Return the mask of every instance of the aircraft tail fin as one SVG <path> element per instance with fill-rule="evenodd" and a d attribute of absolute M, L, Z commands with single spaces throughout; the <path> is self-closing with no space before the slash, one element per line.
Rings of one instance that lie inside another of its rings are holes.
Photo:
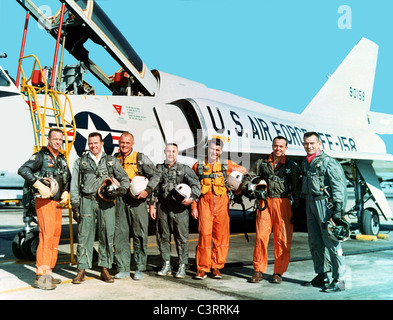
<path fill-rule="evenodd" d="M 362 125 L 367 126 L 368 122 L 368 113 L 370 109 L 376 66 L 378 51 L 378 45 L 366 38 L 362 38 L 346 57 L 344 60 L 304 110 L 302 115 L 307 116 L 317 116 L 321 121 L 330 119 L 334 119 L 334 123 L 356 123 L 357 126 Z"/>

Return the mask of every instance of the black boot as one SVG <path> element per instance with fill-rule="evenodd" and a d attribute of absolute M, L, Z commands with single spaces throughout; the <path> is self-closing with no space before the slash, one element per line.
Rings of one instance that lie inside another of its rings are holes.
<path fill-rule="evenodd" d="M 330 284 L 328 287 L 322 289 L 323 292 L 329 292 L 331 293 L 343 291 L 345 290 L 345 283 L 344 281 L 340 281 L 336 279 L 334 279 Z"/>
<path fill-rule="evenodd" d="M 302 285 L 304 286 L 311 287 L 326 288 L 329 284 L 329 279 L 326 273 L 321 273 L 311 280 L 311 281 L 303 283 Z"/>

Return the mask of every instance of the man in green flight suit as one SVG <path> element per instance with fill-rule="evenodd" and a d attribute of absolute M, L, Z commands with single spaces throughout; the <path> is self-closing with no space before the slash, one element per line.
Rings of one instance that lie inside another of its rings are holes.
<path fill-rule="evenodd" d="M 130 191 L 116 201 L 115 251 L 115 261 L 118 268 L 118 272 L 114 278 L 122 279 L 130 277 L 131 252 L 130 247 L 130 233 L 132 234 L 133 240 L 135 267 L 136 269 L 134 276 L 134 280 L 143 280 L 143 273 L 146 269 L 147 261 L 147 247 L 148 235 L 149 215 L 147 209 L 146 201 L 151 193 L 159 182 L 160 177 L 153 163 L 148 156 L 133 149 L 134 143 L 134 136 L 128 132 L 123 132 L 120 137 L 119 144 L 119 152 L 115 155 L 127 174 L 128 178 L 131 182 Z M 147 182 L 146 186 L 143 182 Z"/>
<path fill-rule="evenodd" d="M 71 182 L 71 202 L 74 219 L 78 222 L 78 247 L 77 251 L 78 269 L 78 274 L 73 280 L 73 284 L 79 284 L 83 282 L 85 278 L 85 269 L 92 267 L 92 261 L 93 249 L 97 218 L 99 237 L 98 266 L 102 267 L 101 275 L 101 279 L 109 284 L 115 281 L 107 269 L 112 267 L 113 259 L 113 247 L 115 227 L 115 205 L 114 200 L 118 197 L 126 193 L 129 186 L 129 180 L 126 173 L 116 158 L 105 153 L 102 148 L 104 144 L 100 132 L 89 133 L 88 140 L 88 146 L 90 151 L 75 161 Z M 109 191 L 105 193 L 105 197 L 101 197 L 104 193 L 103 189 L 104 181 L 109 178 L 116 179 L 119 185 L 115 187 L 111 186 Z"/>
<path fill-rule="evenodd" d="M 186 266 L 188 264 L 189 244 L 189 212 L 188 208 L 194 200 L 198 199 L 200 195 L 200 183 L 199 179 L 193 170 L 188 166 L 177 162 L 178 150 L 178 145 L 174 143 L 170 143 L 166 145 L 164 152 L 166 158 L 163 164 L 158 164 L 157 168 L 160 173 L 161 177 L 160 183 L 157 187 L 151 200 L 149 210 L 150 216 L 153 220 L 157 219 L 156 230 L 157 241 L 163 262 L 163 268 L 156 274 L 160 276 L 170 275 L 172 271 L 170 260 L 170 240 L 171 232 L 173 232 L 179 259 L 179 267 L 175 277 L 184 279 Z M 190 189 L 190 196 L 186 197 L 184 192 L 178 193 L 179 199 L 176 196 L 176 188 L 182 187 L 186 189 L 185 183 Z"/>
<path fill-rule="evenodd" d="M 343 279 L 345 268 L 342 248 L 340 242 L 330 238 L 328 234 L 328 223 L 330 219 L 334 220 L 338 220 L 342 218 L 342 213 L 346 203 L 346 180 L 344 172 L 340 163 L 325 153 L 321 148 L 321 140 L 317 132 L 308 132 L 304 134 L 304 140 L 303 145 L 307 155 L 303 162 L 303 174 L 301 195 L 305 198 L 308 233 L 309 246 L 314 265 L 314 269 L 317 274 L 315 278 L 310 281 L 302 285 L 320 287 L 326 292 L 337 292 L 345 290 L 345 283 Z M 329 280 L 326 272 L 328 268 L 327 264 L 326 254 L 328 254 L 331 263 L 333 280 L 329 285 Z"/>

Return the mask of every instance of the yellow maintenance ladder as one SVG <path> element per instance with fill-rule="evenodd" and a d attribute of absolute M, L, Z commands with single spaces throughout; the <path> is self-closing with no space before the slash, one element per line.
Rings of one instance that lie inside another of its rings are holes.
<path fill-rule="evenodd" d="M 71 104 L 67 95 L 61 92 L 49 88 L 46 78 L 45 69 L 42 68 L 36 56 L 32 55 L 19 58 L 19 66 L 22 74 L 21 83 L 21 91 L 26 97 L 26 101 L 30 108 L 31 116 L 33 127 L 35 142 L 33 152 L 39 151 L 46 143 L 47 134 L 51 128 L 55 127 L 63 131 L 65 137 L 62 150 L 60 150 L 66 158 L 69 165 L 69 155 L 76 137 L 76 126 Z M 75 264 L 73 244 L 72 213 L 69 199 L 66 207 L 69 211 L 69 225 L 70 239 L 60 239 L 70 241 L 71 264 Z M 33 59 L 32 71 L 29 77 L 26 76 L 22 67 L 22 61 L 28 59 Z"/>

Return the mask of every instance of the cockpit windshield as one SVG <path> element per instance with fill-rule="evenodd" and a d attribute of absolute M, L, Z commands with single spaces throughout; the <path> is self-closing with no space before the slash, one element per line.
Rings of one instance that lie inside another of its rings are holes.
<path fill-rule="evenodd" d="M 121 52 L 132 64 L 140 74 L 143 70 L 143 62 L 122 34 L 106 14 L 95 1 L 92 14 L 91 19 L 96 25 L 114 44 Z M 88 0 L 75 0 L 75 2 L 82 10 L 86 10 Z"/>
<path fill-rule="evenodd" d="M 64 7 L 51 16 L 47 16 L 41 9 L 34 4 L 33 0 L 16 0 L 57 40 L 60 21 L 63 23 L 62 28 L 63 39 L 65 49 L 115 94 L 148 95 L 154 95 L 158 87 L 157 79 L 134 50 L 125 37 L 110 19 L 104 9 L 93 0 L 60 0 Z"/>
<path fill-rule="evenodd" d="M 2 69 L 0 67 L 0 86 L 10 86 L 11 84 L 9 80 L 5 74 L 4 73 Z"/>

